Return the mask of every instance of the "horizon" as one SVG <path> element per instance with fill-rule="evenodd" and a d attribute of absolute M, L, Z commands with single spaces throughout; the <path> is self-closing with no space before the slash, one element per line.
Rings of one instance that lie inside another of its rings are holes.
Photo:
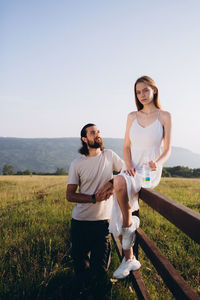
<path fill-rule="evenodd" d="M 70 136 L 72 137 L 63 137 L 65 136 L 61 137 L 27 137 L 29 138 L 25 137 L 8 137 L 0 136 L 0 138 L 15 139 L 27 139 L 31 140 L 38 139 L 36 140 L 45 139 L 80 139 L 80 137 L 76 137 L 74 136 L 75 137 Z M 171 147 L 173 148 L 177 148 L 186 150 L 198 155 L 200 155 L 200 153 L 192 151 L 191 149 L 185 147 L 177 146 L 172 145 Z M 123 140 L 123 138 L 107 137 L 102 137 L 103 141 L 105 139 L 116 139 Z"/>

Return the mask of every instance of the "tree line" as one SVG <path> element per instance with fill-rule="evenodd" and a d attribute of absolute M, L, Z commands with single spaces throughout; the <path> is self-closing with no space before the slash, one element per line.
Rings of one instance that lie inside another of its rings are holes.
<path fill-rule="evenodd" d="M 200 178 L 200 168 L 197 168 L 191 169 L 187 167 L 181 166 L 177 166 L 173 167 L 165 167 L 163 168 L 162 177 L 176 177 L 193 178 Z"/>
<path fill-rule="evenodd" d="M 57 168 L 55 172 L 51 173 L 45 172 L 33 172 L 29 170 L 28 169 L 23 171 L 19 171 L 15 172 L 14 169 L 15 168 L 11 165 L 9 165 L 5 164 L 3 167 L 2 174 L 5 175 L 65 175 L 69 174 L 67 173 L 65 168 Z"/>
<path fill-rule="evenodd" d="M 173 167 L 165 167 L 163 168 L 162 177 L 174 177 L 193 178 L 200 178 L 200 168 L 192 169 L 182 166 L 177 166 Z M 57 168 L 55 172 L 51 173 L 45 172 L 33 172 L 29 170 L 19 171 L 15 172 L 13 167 L 14 166 L 5 164 L 3 167 L 2 174 L 5 175 L 67 175 L 67 173 L 65 168 Z"/>

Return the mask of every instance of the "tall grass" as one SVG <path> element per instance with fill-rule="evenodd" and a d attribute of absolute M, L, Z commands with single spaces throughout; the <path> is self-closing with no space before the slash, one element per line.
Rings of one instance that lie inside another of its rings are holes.
<path fill-rule="evenodd" d="M 185 234 L 173 225 L 166 219 L 160 215 L 146 204 L 140 200 L 140 211 L 141 227 L 150 238 L 178 271 L 186 281 L 196 292 L 200 294 L 200 246 L 192 240 Z M 170 198 L 179 202 L 190 208 L 194 209 L 195 211 L 200 212 L 200 179 L 195 179 L 167 178 L 163 178 L 156 190 Z M 142 263 L 142 275 L 147 286 L 156 299 L 173 299 L 173 297 L 162 282 L 161 278 L 155 271 L 153 267 L 141 250 L 140 251 L 140 259 Z"/>
<path fill-rule="evenodd" d="M 73 277 L 70 236 L 70 222 L 73 205 L 65 200 L 65 196 L 67 180 L 67 176 L 0 176 L 0 277 L 0 299 L 70 299 L 70 294 Z M 186 280 L 195 290 L 199 292 L 199 277 L 200 263 L 199 259 L 200 247 L 145 204 L 140 201 L 141 227 L 157 245 Z M 200 210 L 199 204 L 200 194 L 200 180 L 163 179 L 157 188 L 160 192 L 198 211 Z M 174 299 L 167 289 L 142 251 L 140 249 L 139 258 L 142 263 L 141 273 L 153 299 Z M 135 293 L 131 286 L 130 279 L 119 281 L 113 281 L 110 299 L 134 299 Z M 112 273 L 119 263 L 116 253 L 113 248 L 109 276 L 112 277 Z"/>
<path fill-rule="evenodd" d="M 1 177 L 0 184 L 1 191 L 0 196 L 1 241 L 0 256 L 1 261 L 0 270 L 1 277 L 0 290 L 1 299 L 31 299 L 35 299 L 42 294 L 43 287 L 48 286 L 49 281 L 55 276 L 60 275 L 68 271 L 71 266 L 69 228 L 69 223 L 72 206 L 65 199 L 65 194 L 67 179 L 66 177 L 41 177 L 37 176 L 29 177 Z"/>

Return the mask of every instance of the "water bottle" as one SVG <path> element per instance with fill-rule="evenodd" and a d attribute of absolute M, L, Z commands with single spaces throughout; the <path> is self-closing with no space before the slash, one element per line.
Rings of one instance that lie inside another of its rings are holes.
<path fill-rule="evenodd" d="M 142 186 L 145 188 L 149 188 L 151 185 L 151 169 L 148 164 L 148 161 L 147 158 L 143 164 L 142 169 Z"/>

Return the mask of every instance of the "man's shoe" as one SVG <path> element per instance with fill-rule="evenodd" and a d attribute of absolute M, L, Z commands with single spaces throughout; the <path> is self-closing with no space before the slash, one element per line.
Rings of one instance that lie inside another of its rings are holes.
<path fill-rule="evenodd" d="M 141 266 L 140 262 L 137 260 L 135 259 L 137 258 L 130 259 L 126 261 L 124 256 L 121 264 L 120 265 L 117 270 L 113 273 L 113 277 L 118 279 L 122 279 L 126 277 L 130 274 L 130 271 L 133 271 L 138 270 Z"/>
<path fill-rule="evenodd" d="M 128 227 L 123 227 L 122 230 L 122 247 L 125 251 L 126 250 L 130 249 L 134 245 L 136 237 L 136 230 L 139 226 L 139 222 L 140 222 L 138 217 L 134 216 L 132 218 L 132 225 Z"/>

